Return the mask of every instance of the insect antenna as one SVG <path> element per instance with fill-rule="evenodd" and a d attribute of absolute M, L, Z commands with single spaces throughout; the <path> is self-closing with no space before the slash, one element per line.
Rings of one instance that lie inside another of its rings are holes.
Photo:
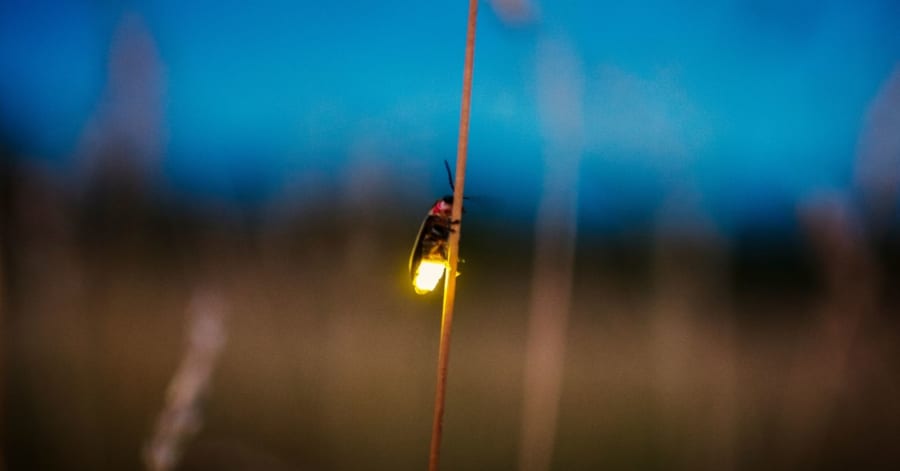
<path fill-rule="evenodd" d="M 445 158 L 444 162 L 446 171 L 447 172 L 449 185 L 452 191 L 455 191 L 455 188 L 451 169 L 448 161 Z M 477 200 L 482 198 L 478 196 L 464 196 L 463 199 L 466 200 Z"/>
<path fill-rule="evenodd" d="M 444 161 L 445 167 L 448 177 L 449 187 L 450 185 L 451 190 L 455 192 L 455 190 L 452 173 L 448 161 L 445 159 Z"/>

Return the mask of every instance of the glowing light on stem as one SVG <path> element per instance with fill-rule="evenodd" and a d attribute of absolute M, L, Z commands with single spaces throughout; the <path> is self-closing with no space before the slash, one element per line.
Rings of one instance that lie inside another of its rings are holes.
<path fill-rule="evenodd" d="M 446 267 L 445 261 L 427 260 L 421 261 L 417 268 L 415 278 L 413 282 L 416 294 L 425 294 L 433 290 L 444 274 Z"/>

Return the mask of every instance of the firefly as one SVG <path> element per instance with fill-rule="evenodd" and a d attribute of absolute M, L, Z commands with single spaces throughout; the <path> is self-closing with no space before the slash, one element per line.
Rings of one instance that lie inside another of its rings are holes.
<path fill-rule="evenodd" d="M 439 199 L 433 204 L 421 226 L 410 257 L 409 266 L 410 275 L 416 294 L 425 294 L 432 291 L 444 275 L 448 267 L 449 235 L 454 231 L 453 226 L 460 222 L 452 220 L 453 196 L 449 194 Z M 451 189 L 454 189 L 449 164 L 444 161 L 450 183 Z"/>

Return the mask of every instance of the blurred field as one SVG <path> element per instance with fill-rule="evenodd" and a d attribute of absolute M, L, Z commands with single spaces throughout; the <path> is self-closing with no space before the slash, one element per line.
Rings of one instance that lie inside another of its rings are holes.
<path fill-rule="evenodd" d="M 93 2 L 49 7 L 38 1 L 0 4 L 0 400 L 0 470 L 423 470 L 428 462 L 442 293 L 416 297 L 407 275 L 409 251 L 426 210 L 446 187 L 440 163 L 455 147 L 465 5 L 397 2 L 182 5 L 178 2 Z M 900 469 L 900 96 L 897 3 L 727 1 L 720 4 L 483 1 L 473 88 L 470 187 L 463 233 L 441 461 L 446 470 L 743 469 Z"/>
<path fill-rule="evenodd" d="M 185 206 L 178 200 L 107 182 L 77 193 L 46 173 L 7 162 L 3 176 L 3 368 L 3 450 L 6 469 L 136 469 L 164 401 L 166 387 L 185 350 L 187 307 L 197 291 L 218 293 L 226 307 L 227 342 L 202 408 L 202 429 L 187 443 L 180 469 L 423 469 L 427 460 L 440 312 L 440 295 L 414 296 L 406 275 L 407 256 L 424 207 L 383 188 L 362 212 L 352 192 L 341 191 L 312 205 L 256 210 Z M 843 251 L 821 250 L 802 228 L 796 233 L 729 238 L 703 231 L 660 235 L 647 228 L 615 234 L 584 234 L 578 239 L 573 305 L 568 328 L 554 469 L 623 469 L 887 468 L 900 463 L 900 404 L 900 335 L 897 298 L 897 239 L 889 233 Z M 444 469 L 512 469 L 517 467 L 525 344 L 532 265 L 532 229 L 510 230 L 511 220 L 471 210 L 463 229 L 463 258 L 451 359 L 443 454 Z"/>

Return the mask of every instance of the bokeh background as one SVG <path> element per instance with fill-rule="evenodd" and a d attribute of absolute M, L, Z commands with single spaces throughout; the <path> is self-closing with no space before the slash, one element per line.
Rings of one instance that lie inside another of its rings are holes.
<path fill-rule="evenodd" d="M 423 469 L 427 463 L 440 318 L 440 291 L 417 297 L 409 283 L 406 263 L 420 222 L 435 199 L 449 192 L 442 160 L 455 160 L 468 2 L 141 2 L 5 1 L 0 6 L 0 423 L 4 469 Z M 481 2 L 475 60 L 466 204 L 442 456 L 444 469 L 627 469 L 886 468 L 900 464 L 900 237 L 900 3 L 892 0 L 559 2 L 497 0 Z"/>

